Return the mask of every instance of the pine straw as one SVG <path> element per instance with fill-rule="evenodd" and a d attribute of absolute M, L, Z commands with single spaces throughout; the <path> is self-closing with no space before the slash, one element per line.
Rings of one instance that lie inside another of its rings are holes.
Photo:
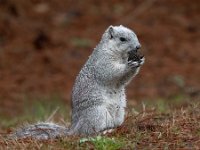
<path fill-rule="evenodd" d="M 185 108 L 181 108 L 172 110 L 167 113 L 160 113 L 155 110 L 147 109 L 137 115 L 128 115 L 124 124 L 113 132 L 106 135 L 105 136 L 109 138 L 114 138 L 123 141 L 124 145 L 121 149 L 179 149 L 200 149 L 200 104 L 194 103 L 196 104 L 189 104 Z M 38 141 L 30 139 L 21 140 L 15 141 L 14 140 L 10 141 L 5 139 L 6 138 L 1 137 L 0 141 L 0 145 L 2 149 L 10 148 L 15 149 L 39 149 L 44 148 L 51 149 L 93 149 L 95 148 L 94 144 L 90 142 L 86 142 L 83 144 L 78 143 L 82 137 L 67 137 L 62 139 L 43 141 Z"/>
<path fill-rule="evenodd" d="M 200 149 L 200 104 L 196 105 L 191 105 L 184 109 L 182 108 L 178 110 L 174 110 L 169 113 L 158 113 L 154 110 L 149 110 L 145 111 L 134 117 L 130 116 L 126 121 L 122 127 L 118 129 L 117 133 L 113 134 L 113 136 L 121 135 L 125 136 L 129 139 L 136 144 L 136 148 L 140 148 L 142 149 L 145 147 L 149 149 L 159 148 L 162 149 L 166 148 L 167 149 L 175 149 L 179 148 L 190 149 Z"/>

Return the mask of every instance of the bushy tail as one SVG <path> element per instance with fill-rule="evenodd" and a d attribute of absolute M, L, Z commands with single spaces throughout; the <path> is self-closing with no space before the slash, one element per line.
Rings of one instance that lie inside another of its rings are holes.
<path fill-rule="evenodd" d="M 59 137 L 64 137 L 68 135 L 68 128 L 58 125 L 57 125 L 53 123 L 37 123 L 39 124 L 30 125 L 23 127 L 19 129 L 15 132 L 10 135 L 9 134 L 9 138 L 14 139 L 20 139 L 29 138 L 41 140 L 54 139 L 55 139 Z"/>

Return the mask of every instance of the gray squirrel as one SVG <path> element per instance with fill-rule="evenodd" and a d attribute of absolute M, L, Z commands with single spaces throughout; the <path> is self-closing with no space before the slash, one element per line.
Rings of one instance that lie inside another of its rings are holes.
<path fill-rule="evenodd" d="M 144 64 L 145 58 L 138 51 L 141 46 L 135 33 L 131 30 L 121 25 L 119 26 L 109 26 L 103 35 L 101 40 L 85 64 L 82 68 L 75 81 L 72 92 L 72 122 L 69 128 L 51 123 L 44 122 L 26 126 L 16 130 L 16 131 L 9 136 L 13 139 L 31 138 L 40 140 L 53 139 L 60 137 L 65 137 L 71 135 L 82 135 L 86 136 L 98 134 L 120 126 L 124 121 L 125 116 L 126 100 L 125 87 L 139 71 L 140 67 Z"/>

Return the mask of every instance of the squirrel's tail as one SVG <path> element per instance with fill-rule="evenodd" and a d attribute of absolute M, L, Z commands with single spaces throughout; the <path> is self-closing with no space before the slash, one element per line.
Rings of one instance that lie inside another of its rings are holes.
<path fill-rule="evenodd" d="M 67 128 L 63 126 L 57 125 L 53 123 L 40 123 L 36 124 L 23 127 L 19 129 L 15 132 L 10 135 L 9 136 L 10 139 L 20 139 L 29 138 L 41 140 L 54 139 L 61 137 L 64 137 L 68 135 L 68 128 Z"/>

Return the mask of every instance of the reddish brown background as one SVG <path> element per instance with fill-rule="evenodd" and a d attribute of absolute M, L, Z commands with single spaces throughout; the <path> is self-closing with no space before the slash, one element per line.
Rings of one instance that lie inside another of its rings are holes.
<path fill-rule="evenodd" d="M 105 1 L 97 0 L 18 0 L 0 0 L 0 103 L 1 109 L 0 113 L 4 112 L 8 113 L 15 112 L 21 106 L 22 100 L 25 96 L 34 97 L 56 94 L 60 96 L 64 101 L 70 101 L 71 89 L 76 76 L 82 66 L 85 62 L 95 46 L 99 41 L 102 34 L 109 25 L 124 25 L 134 30 L 137 34 L 142 45 L 143 52 L 146 57 L 146 62 L 137 78 L 128 86 L 128 99 L 140 100 L 161 97 L 166 98 L 183 93 L 194 95 L 199 93 L 200 73 L 200 11 L 200 2 L 197 0 L 144 0 L 109 0 Z"/>

